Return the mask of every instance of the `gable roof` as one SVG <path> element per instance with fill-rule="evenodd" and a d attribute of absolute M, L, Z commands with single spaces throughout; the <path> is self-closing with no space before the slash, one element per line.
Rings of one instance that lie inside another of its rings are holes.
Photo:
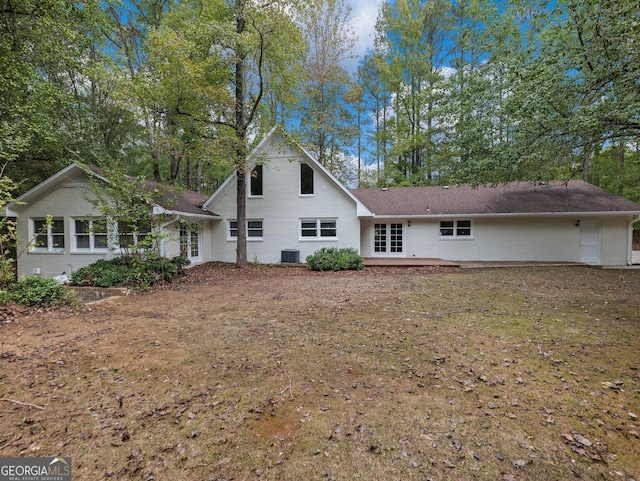
<path fill-rule="evenodd" d="M 357 214 L 359 216 L 371 215 L 365 205 L 324 166 L 311 154 L 303 147 L 293 140 L 282 127 L 276 125 L 263 137 L 248 157 L 248 170 L 251 171 L 256 164 L 260 151 L 265 148 L 275 135 L 279 134 L 283 136 L 286 142 L 295 149 L 299 151 L 308 163 L 312 164 L 314 168 L 320 171 L 336 185 L 340 191 L 341 191 L 356 204 Z M 236 174 L 234 171 L 225 181 L 211 196 L 203 205 L 203 210 L 215 205 L 228 189 L 235 185 Z"/>
<path fill-rule="evenodd" d="M 154 203 L 154 213 L 158 214 L 162 213 L 167 214 L 184 215 L 188 217 L 209 218 L 217 218 L 217 214 L 201 209 L 208 196 L 188 190 L 181 190 L 172 186 L 150 181 L 144 181 L 144 189 L 148 192 L 157 192 L 158 196 Z M 28 204 L 38 199 L 66 182 L 77 178 L 89 171 L 74 162 L 20 196 L 16 200 Z M 99 168 L 90 165 L 89 172 L 101 181 L 108 182 Z M 7 208 L 8 215 L 16 215 L 22 208 L 17 204 L 10 204 Z M 132 183 L 136 180 L 131 178 Z"/>
<path fill-rule="evenodd" d="M 352 190 L 353 194 L 363 202 L 375 216 L 402 216 L 419 217 L 468 216 L 521 214 L 525 215 L 548 214 L 582 214 L 587 213 L 640 215 L 640 204 L 622 198 L 581 180 L 574 180 L 567 182 L 553 182 L 541 184 L 523 183 L 510 183 L 491 187 L 487 186 L 474 188 L 468 185 L 446 187 L 440 186 L 406 187 L 395 187 L 384 189 L 365 188 Z"/>

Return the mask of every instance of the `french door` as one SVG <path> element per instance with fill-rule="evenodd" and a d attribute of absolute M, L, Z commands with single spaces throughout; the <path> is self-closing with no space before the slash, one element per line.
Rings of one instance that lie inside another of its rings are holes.
<path fill-rule="evenodd" d="M 374 255 L 379 256 L 400 256 L 404 255 L 404 225 L 401 223 L 376 223 L 374 226 Z"/>
<path fill-rule="evenodd" d="M 180 255 L 187 258 L 193 263 L 200 262 L 202 258 L 201 251 L 200 229 L 198 225 L 192 225 L 194 226 L 186 227 L 182 226 L 180 229 Z"/>

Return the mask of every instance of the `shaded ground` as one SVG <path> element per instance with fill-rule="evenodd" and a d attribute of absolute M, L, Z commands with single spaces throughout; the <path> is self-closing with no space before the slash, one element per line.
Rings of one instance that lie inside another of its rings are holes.
<path fill-rule="evenodd" d="M 193 268 L 182 282 L 153 292 L 96 304 L 78 312 L 44 312 L 21 316 L 0 326 L 0 456 L 72 456 L 75 480 L 128 479 L 155 480 L 330 480 L 495 480 L 640 479 L 640 295 L 640 271 L 610 271 L 576 266 L 465 271 L 449 268 L 372 268 L 359 272 L 317 274 L 300 268 L 234 267 L 213 265 Z"/>

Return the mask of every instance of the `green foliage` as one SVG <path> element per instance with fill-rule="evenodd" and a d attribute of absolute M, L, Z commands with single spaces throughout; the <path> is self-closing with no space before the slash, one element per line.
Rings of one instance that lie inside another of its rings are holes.
<path fill-rule="evenodd" d="M 189 260 L 183 257 L 176 257 L 171 260 L 160 256 L 152 255 L 145 258 L 134 258 L 118 257 L 107 260 L 102 259 L 95 262 L 74 272 L 71 277 L 71 284 L 81 286 L 110 287 L 115 286 L 132 287 L 144 290 L 160 282 L 169 282 L 180 274 L 183 268 L 189 264 Z"/>
<path fill-rule="evenodd" d="M 318 250 L 313 254 L 306 257 L 306 262 L 309 267 L 314 270 L 321 271 L 334 270 L 332 271 L 347 270 L 360 270 L 364 268 L 363 258 L 358 253 L 356 249 L 352 248 L 346 248 L 326 247 Z"/>
<path fill-rule="evenodd" d="M 15 281 L 15 260 L 17 256 L 16 250 L 18 237 L 14 220 L 8 217 L 2 216 L 0 219 L 0 289 L 4 288 L 9 284 Z M 4 210 L 9 203 L 16 203 L 14 197 L 14 193 L 17 187 L 13 180 L 6 176 L 0 174 L 0 210 Z"/>
<path fill-rule="evenodd" d="M 19 281 L 9 285 L 6 291 L 4 291 L 0 297 L 0 302 L 6 303 L 11 302 L 31 306 L 50 306 L 73 305 L 78 303 L 76 296 L 64 286 L 49 278 L 43 278 L 34 276 L 30 276 L 22 279 Z"/>

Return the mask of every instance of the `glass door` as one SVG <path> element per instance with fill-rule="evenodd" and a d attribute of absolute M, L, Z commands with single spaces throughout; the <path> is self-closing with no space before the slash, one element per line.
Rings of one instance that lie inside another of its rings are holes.
<path fill-rule="evenodd" d="M 401 223 L 376 223 L 374 226 L 374 254 L 382 256 L 387 255 L 404 255 L 404 239 L 403 235 L 404 231 L 404 225 Z"/>

